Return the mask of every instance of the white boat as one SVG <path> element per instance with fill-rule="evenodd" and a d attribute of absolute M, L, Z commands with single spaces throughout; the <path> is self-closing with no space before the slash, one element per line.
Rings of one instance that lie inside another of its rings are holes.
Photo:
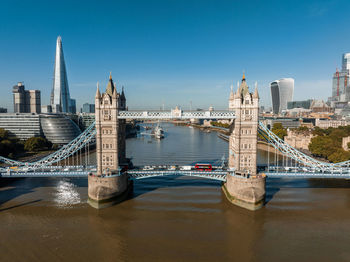
<path fill-rule="evenodd" d="M 164 138 L 164 131 L 159 124 L 159 121 L 158 123 L 154 130 L 154 134 L 156 138 L 160 139 Z"/>

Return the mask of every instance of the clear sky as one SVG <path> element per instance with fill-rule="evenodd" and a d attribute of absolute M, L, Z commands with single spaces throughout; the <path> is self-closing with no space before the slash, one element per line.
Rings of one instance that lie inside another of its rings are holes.
<path fill-rule="evenodd" d="M 206 108 L 211 105 L 219 109 L 226 108 L 231 83 L 239 82 L 244 69 L 250 88 L 257 81 L 263 105 L 270 105 L 269 81 L 285 77 L 293 77 L 295 81 L 295 100 L 311 98 L 327 98 L 331 93 L 331 79 L 336 67 L 341 67 L 341 54 L 350 51 L 349 14 L 350 0 L 302 1 L 295 0 L 263 1 L 177 0 L 73 1 L 2 1 L 0 5 L 0 105 L 12 109 L 12 86 L 23 80 L 27 89 L 39 89 L 42 93 L 42 104 L 48 104 L 52 85 L 53 69 L 56 41 L 59 34 L 62 38 L 71 96 L 77 99 L 78 108 L 85 102 L 93 102 L 97 80 L 105 88 L 110 70 L 119 90 L 121 85 L 125 86 L 127 101 L 130 108 L 159 108 L 164 103 L 167 108 L 177 105 L 188 108 L 191 100 L 194 108 Z"/>

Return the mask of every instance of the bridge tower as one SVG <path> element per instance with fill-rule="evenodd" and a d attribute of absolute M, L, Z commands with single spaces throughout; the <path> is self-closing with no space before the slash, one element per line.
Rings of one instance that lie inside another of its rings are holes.
<path fill-rule="evenodd" d="M 259 94 L 256 86 L 254 93 L 249 93 L 249 88 L 246 82 L 244 73 L 240 85 L 235 93 L 231 90 L 229 102 L 229 110 L 235 110 L 236 120 L 231 125 L 229 143 L 229 168 L 234 170 L 234 174 L 230 173 L 227 177 L 227 183 L 223 185 L 223 189 L 228 199 L 235 204 L 253 210 L 260 208 L 264 204 L 265 190 L 265 177 L 257 174 L 257 137 L 259 106 Z"/>
<path fill-rule="evenodd" d="M 125 153 L 125 120 L 118 119 L 118 114 L 119 110 L 125 110 L 126 106 L 126 102 L 124 89 L 121 94 L 117 92 L 116 86 L 113 81 L 110 75 L 107 87 L 105 93 L 100 93 L 98 85 L 95 98 L 95 112 L 96 134 L 96 146 L 97 168 L 97 172 L 89 174 L 88 181 L 88 193 L 89 197 L 88 201 L 90 205 L 96 208 L 106 207 L 123 200 L 126 196 L 131 186 L 126 174 L 120 174 L 120 166 L 126 162 Z"/>

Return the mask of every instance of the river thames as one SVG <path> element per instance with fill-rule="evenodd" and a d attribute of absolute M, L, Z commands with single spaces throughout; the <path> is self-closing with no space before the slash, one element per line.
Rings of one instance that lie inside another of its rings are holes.
<path fill-rule="evenodd" d="M 146 179 L 135 181 L 133 195 L 130 199 L 110 208 L 98 210 L 89 207 L 87 203 L 87 179 L 30 178 L 1 181 L 0 196 L 0 261 L 213 261 L 350 261 L 350 180 L 267 179 L 267 203 L 263 208 L 254 212 L 237 207 L 228 202 L 221 190 L 221 182 L 191 177 L 173 176 Z M 222 156 L 228 156 L 228 143 L 218 138 L 216 132 L 206 133 L 194 128 L 162 124 L 167 133 L 165 139 L 159 140 L 146 136 L 127 140 L 127 156 L 132 157 L 135 165 L 192 164 L 199 162 L 219 163 Z M 267 154 L 259 152 L 259 162 L 264 163 Z"/>

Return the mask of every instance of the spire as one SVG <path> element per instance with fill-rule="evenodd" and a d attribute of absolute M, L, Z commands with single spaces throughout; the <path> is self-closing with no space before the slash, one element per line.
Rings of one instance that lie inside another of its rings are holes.
<path fill-rule="evenodd" d="M 95 97 L 96 99 L 100 99 L 101 97 L 101 95 L 99 89 L 99 82 L 97 82 L 97 89 Z"/>
<path fill-rule="evenodd" d="M 109 78 L 109 79 L 106 90 L 106 93 L 111 96 L 113 95 L 114 89 L 116 89 L 112 79 L 111 72 Z"/>
<path fill-rule="evenodd" d="M 242 81 L 239 89 L 241 90 L 239 91 L 242 97 L 244 97 L 248 92 L 249 94 L 249 88 L 246 82 L 245 76 L 244 72 L 243 74 Z"/>
<path fill-rule="evenodd" d="M 124 86 L 122 86 L 122 90 L 121 97 L 122 100 L 126 100 L 125 99 Z"/>
<path fill-rule="evenodd" d="M 255 83 L 255 88 L 253 96 L 253 98 L 259 98 L 258 89 L 258 85 L 256 81 Z"/>
<path fill-rule="evenodd" d="M 115 98 L 116 100 L 117 96 L 117 92 L 115 87 L 112 94 L 112 98 Z"/>
<path fill-rule="evenodd" d="M 233 99 L 234 99 L 233 85 L 233 83 L 230 88 L 231 88 L 230 95 L 230 100 Z"/>
<path fill-rule="evenodd" d="M 53 108 L 59 107 L 61 112 L 71 112 L 72 107 L 72 103 L 69 90 L 67 74 L 62 44 L 62 37 L 58 35 L 56 43 L 56 49 L 54 69 L 54 73 L 52 90 L 50 99 L 50 103 Z"/>

